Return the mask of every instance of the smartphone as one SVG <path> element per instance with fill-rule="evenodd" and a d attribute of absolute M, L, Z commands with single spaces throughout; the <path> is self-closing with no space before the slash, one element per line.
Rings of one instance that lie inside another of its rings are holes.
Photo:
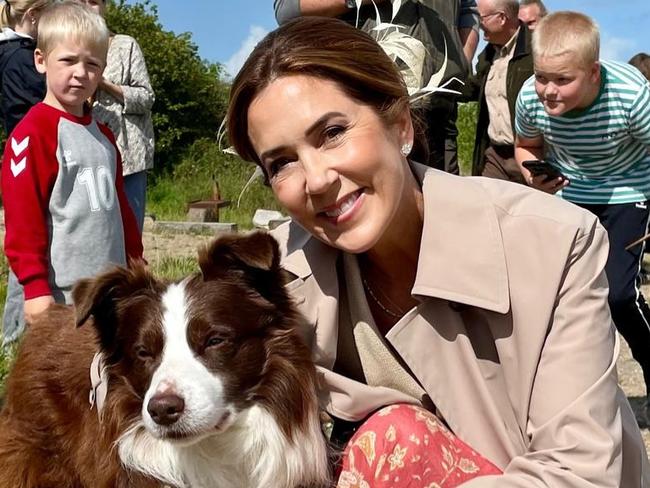
<path fill-rule="evenodd" d="M 533 176 L 547 175 L 544 182 L 547 182 L 551 180 L 559 177 L 565 180 L 567 179 L 560 171 L 549 163 L 545 161 L 541 160 L 527 160 L 522 163 L 524 167 L 530 171 Z"/>

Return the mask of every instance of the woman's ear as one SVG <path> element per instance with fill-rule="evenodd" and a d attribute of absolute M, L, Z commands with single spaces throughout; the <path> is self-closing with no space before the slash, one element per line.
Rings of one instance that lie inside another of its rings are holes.
<path fill-rule="evenodd" d="M 32 25 L 36 25 L 36 24 L 38 20 L 38 13 L 36 9 L 32 8 L 28 8 L 23 17 L 23 22 L 27 21 Z"/>
<path fill-rule="evenodd" d="M 404 144 L 408 144 L 412 146 L 414 141 L 414 128 L 410 110 L 408 104 L 401 112 L 396 122 L 396 126 L 398 130 L 400 146 L 403 146 Z"/>
<path fill-rule="evenodd" d="M 46 74 L 47 69 L 46 68 L 46 56 L 40 48 L 36 48 L 34 52 L 34 58 L 35 66 L 38 72 L 42 74 Z"/>

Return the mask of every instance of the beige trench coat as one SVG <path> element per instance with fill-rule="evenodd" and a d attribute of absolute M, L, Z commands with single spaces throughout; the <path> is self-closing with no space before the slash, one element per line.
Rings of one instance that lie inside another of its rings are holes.
<path fill-rule="evenodd" d="M 514 184 L 482 178 L 462 178 L 414 165 L 414 171 L 423 183 L 425 218 L 416 282 L 411 293 L 421 301 L 404 326 L 395 325 L 386 338 L 415 375 L 455 434 L 505 471 L 505 475 L 478 478 L 464 485 L 468 488 L 599 487 L 650 487 L 648 460 L 632 410 L 617 383 L 616 360 L 619 345 L 607 304 L 607 281 L 603 270 L 607 256 L 607 236 L 593 215 L 555 197 Z M 414 400 L 395 390 L 365 385 L 332 372 L 337 353 L 338 301 L 337 250 L 325 245 L 291 222 L 273 232 L 282 244 L 284 267 L 297 278 L 287 285 L 308 322 L 308 334 L 323 385 L 322 404 L 332 415 L 348 420 L 359 420 L 384 404 Z"/>

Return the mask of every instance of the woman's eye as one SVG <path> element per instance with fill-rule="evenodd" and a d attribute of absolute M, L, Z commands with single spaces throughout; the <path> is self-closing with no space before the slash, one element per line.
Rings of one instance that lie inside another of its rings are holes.
<path fill-rule="evenodd" d="M 273 161 L 268 165 L 268 169 L 269 177 L 272 177 L 278 174 L 287 164 L 291 162 L 288 158 L 280 158 Z"/>
<path fill-rule="evenodd" d="M 338 138 L 344 133 L 345 129 L 344 127 L 340 126 L 331 126 L 326 128 L 324 132 L 325 140 L 328 141 L 336 140 Z"/>

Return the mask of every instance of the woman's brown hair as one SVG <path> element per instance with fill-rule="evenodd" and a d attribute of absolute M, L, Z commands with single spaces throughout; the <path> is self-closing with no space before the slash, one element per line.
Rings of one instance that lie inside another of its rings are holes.
<path fill-rule="evenodd" d="M 230 142 L 241 157 L 249 161 L 259 162 L 248 135 L 248 110 L 255 97 L 269 84 L 280 76 L 307 75 L 336 82 L 347 95 L 359 102 L 374 108 L 387 125 L 394 123 L 405 108 L 409 108 L 409 98 L 406 86 L 396 66 L 372 37 L 340 20 L 320 17 L 303 17 L 292 20 L 267 35 L 254 49 L 232 83 L 227 118 L 227 129 Z M 415 160 L 426 161 L 428 152 L 417 119 L 411 112 L 416 134 L 412 156 Z"/>

